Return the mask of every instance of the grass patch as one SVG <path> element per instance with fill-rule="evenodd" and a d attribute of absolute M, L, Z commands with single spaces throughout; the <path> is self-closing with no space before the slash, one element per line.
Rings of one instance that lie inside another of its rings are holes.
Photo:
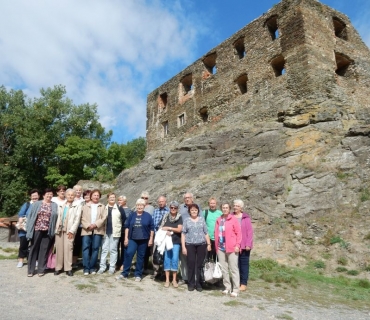
<path fill-rule="evenodd" d="M 332 258 L 332 254 L 325 252 L 321 254 L 322 258 L 326 260 L 328 260 Z"/>
<path fill-rule="evenodd" d="M 337 178 L 340 180 L 344 180 L 350 177 L 351 175 L 352 174 L 341 172 L 342 171 L 338 172 L 337 173 Z"/>
<path fill-rule="evenodd" d="M 10 255 L 0 255 L 0 260 L 4 260 L 17 259 L 18 257 L 18 255 L 17 254 L 14 254 Z"/>
<path fill-rule="evenodd" d="M 291 285 L 293 287 L 297 287 L 298 281 L 292 274 L 290 270 L 284 266 L 278 265 L 278 263 L 271 259 L 262 259 L 258 260 L 254 260 L 251 264 L 251 273 L 256 276 L 268 283 L 275 283 L 275 286 L 279 287 L 282 283 Z"/>
<path fill-rule="evenodd" d="M 16 248 L 5 248 L 1 250 L 5 252 L 8 253 L 18 253 L 18 249 Z"/>
<path fill-rule="evenodd" d="M 370 288 L 370 284 L 369 280 L 365 279 L 360 279 L 358 282 L 358 286 L 363 288 L 368 289 Z"/>
<path fill-rule="evenodd" d="M 276 318 L 279 319 L 293 320 L 294 318 L 292 316 L 285 314 L 280 314 L 282 315 L 277 315 Z"/>
<path fill-rule="evenodd" d="M 143 291 L 145 290 L 139 287 L 136 287 L 135 290 L 138 291 Z"/>
<path fill-rule="evenodd" d="M 219 297 L 223 297 L 224 296 L 221 291 L 215 290 L 210 290 L 212 291 L 207 291 L 207 294 L 211 296 Z"/>
<path fill-rule="evenodd" d="M 82 291 L 91 292 L 95 293 L 99 291 L 98 290 L 96 286 L 95 285 L 87 284 L 77 284 L 75 285 L 77 289 Z"/>
<path fill-rule="evenodd" d="M 330 240 L 330 244 L 332 245 L 338 243 L 340 243 L 344 241 L 340 236 L 333 236 Z"/>
<path fill-rule="evenodd" d="M 311 261 L 305 268 L 287 267 L 276 262 L 270 259 L 262 259 L 258 260 L 251 260 L 250 268 L 250 272 L 256 279 L 251 285 L 254 289 L 256 294 L 260 294 L 267 298 L 275 299 L 277 295 L 288 301 L 306 303 L 316 303 L 321 306 L 328 307 L 334 304 L 348 306 L 348 307 L 370 311 L 370 307 L 366 301 L 370 301 L 370 290 L 366 287 L 370 285 L 367 279 L 353 279 L 349 275 L 327 276 L 322 272 L 323 268 L 314 268 L 315 261 Z M 338 266 L 337 272 L 347 272 L 348 270 L 343 266 Z"/>
<path fill-rule="evenodd" d="M 348 265 L 348 259 L 346 257 L 342 256 L 343 257 L 339 257 L 337 261 L 337 263 L 344 266 Z"/>
<path fill-rule="evenodd" d="M 355 270 L 349 270 L 348 269 L 347 274 L 353 276 L 357 276 L 359 273 L 359 271 Z"/>
<path fill-rule="evenodd" d="M 370 240 L 370 233 L 368 233 L 368 234 L 364 236 L 364 240 Z"/>
<path fill-rule="evenodd" d="M 361 191 L 360 198 L 361 202 L 364 202 L 369 200 L 370 198 L 370 192 L 368 188 L 362 188 Z"/>
<path fill-rule="evenodd" d="M 256 269 L 262 271 L 270 271 L 274 269 L 279 266 L 277 262 L 271 259 L 260 259 L 258 260 L 252 260 L 250 263 L 251 268 Z"/>
<path fill-rule="evenodd" d="M 245 303 L 238 300 L 231 300 L 227 302 L 222 303 L 226 306 L 229 306 L 233 307 L 238 306 L 246 306 L 246 304 Z"/>

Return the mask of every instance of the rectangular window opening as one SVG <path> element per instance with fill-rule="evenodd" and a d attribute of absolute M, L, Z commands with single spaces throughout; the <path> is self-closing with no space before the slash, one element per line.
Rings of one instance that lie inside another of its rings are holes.
<path fill-rule="evenodd" d="M 168 121 L 166 121 L 162 123 L 163 131 L 163 136 L 167 136 L 169 132 L 169 125 Z"/>
<path fill-rule="evenodd" d="M 185 123 L 185 114 L 181 114 L 178 118 L 178 126 L 180 127 L 184 125 Z"/>

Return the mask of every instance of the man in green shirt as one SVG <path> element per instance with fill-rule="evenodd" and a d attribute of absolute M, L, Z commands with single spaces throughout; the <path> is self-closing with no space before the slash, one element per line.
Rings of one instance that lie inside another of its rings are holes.
<path fill-rule="evenodd" d="M 211 249 L 210 256 L 213 260 L 214 261 L 216 260 L 215 239 L 214 235 L 215 229 L 216 220 L 222 215 L 221 211 L 217 209 L 217 202 L 216 198 L 212 197 L 211 197 L 208 202 L 209 206 L 209 209 L 204 210 L 202 214 L 206 222 L 207 227 L 209 235 L 211 242 Z"/>

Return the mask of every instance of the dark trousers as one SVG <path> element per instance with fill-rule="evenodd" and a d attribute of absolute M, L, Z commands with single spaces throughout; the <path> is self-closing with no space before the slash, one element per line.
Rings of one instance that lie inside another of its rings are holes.
<path fill-rule="evenodd" d="M 35 272 L 36 262 L 38 260 L 38 274 L 44 273 L 46 268 L 48 253 L 52 244 L 53 244 L 52 240 L 48 234 L 48 231 L 34 231 L 34 235 L 32 240 L 29 254 L 28 265 L 28 274 L 32 274 Z"/>
<path fill-rule="evenodd" d="M 118 243 L 117 248 L 117 258 L 116 269 L 118 269 L 119 271 L 120 268 L 124 263 L 125 250 L 124 241 L 124 229 L 121 233 L 121 236 Z"/>
<path fill-rule="evenodd" d="M 147 246 L 144 259 L 144 270 L 147 270 L 149 267 L 149 259 L 151 255 L 152 255 L 151 250 L 152 247 Z"/>
<path fill-rule="evenodd" d="M 18 258 L 23 258 L 23 259 L 28 257 L 28 245 L 29 241 L 27 240 L 26 236 L 21 236 L 20 238 L 19 236 L 20 244 L 19 249 Z"/>
<path fill-rule="evenodd" d="M 143 269 L 145 253 L 148 245 L 148 239 L 138 240 L 134 240 L 130 239 L 126 251 L 126 256 L 124 262 L 124 266 L 122 274 L 124 277 L 128 277 L 130 271 L 132 260 L 136 252 L 136 265 L 134 277 L 142 277 L 142 273 Z"/>
<path fill-rule="evenodd" d="M 213 260 L 215 263 L 217 255 L 216 253 L 215 242 L 214 240 L 210 240 L 211 242 L 211 250 L 212 251 L 208 252 L 208 258 Z"/>
<path fill-rule="evenodd" d="M 188 279 L 188 288 L 194 288 L 198 287 L 201 288 L 200 279 L 201 281 L 200 275 L 203 263 L 206 255 L 207 245 L 205 244 L 186 244 L 187 254 Z"/>
<path fill-rule="evenodd" d="M 79 257 L 81 253 L 82 245 L 82 235 L 81 237 L 82 228 L 80 227 L 78 227 L 74 240 L 73 255 L 75 257 Z"/>
<path fill-rule="evenodd" d="M 242 251 L 239 255 L 238 265 L 240 274 L 240 285 L 247 285 L 248 280 L 249 276 L 249 268 L 250 252 L 252 251 L 243 250 Z"/>

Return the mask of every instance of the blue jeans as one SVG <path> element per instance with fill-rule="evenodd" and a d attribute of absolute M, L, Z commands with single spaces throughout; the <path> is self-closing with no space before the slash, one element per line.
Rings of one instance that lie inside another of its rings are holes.
<path fill-rule="evenodd" d="M 132 260 L 136 252 L 136 266 L 134 276 L 137 277 L 142 277 L 143 268 L 145 255 L 148 244 L 148 239 L 136 240 L 134 240 L 130 239 L 128 245 L 125 256 L 124 262 L 124 266 L 122 274 L 124 277 L 128 277 L 128 275 L 130 271 Z"/>
<path fill-rule="evenodd" d="M 239 261 L 238 261 L 240 276 L 240 285 L 247 285 L 248 280 L 249 276 L 249 266 L 250 252 L 252 251 L 243 250 L 242 251 L 239 255 Z"/>
<path fill-rule="evenodd" d="M 98 258 L 99 249 L 101 245 L 103 235 L 92 234 L 94 235 L 88 235 L 82 236 L 82 246 L 83 260 L 84 272 L 91 272 L 96 271 L 96 266 Z M 91 251 L 91 256 L 90 253 L 90 249 Z"/>
<path fill-rule="evenodd" d="M 179 257 L 180 248 L 180 244 L 174 244 L 173 247 L 173 249 L 166 251 L 168 250 L 165 250 L 164 255 L 164 260 L 163 264 L 164 268 L 164 271 L 171 271 L 176 272 L 178 271 Z"/>

